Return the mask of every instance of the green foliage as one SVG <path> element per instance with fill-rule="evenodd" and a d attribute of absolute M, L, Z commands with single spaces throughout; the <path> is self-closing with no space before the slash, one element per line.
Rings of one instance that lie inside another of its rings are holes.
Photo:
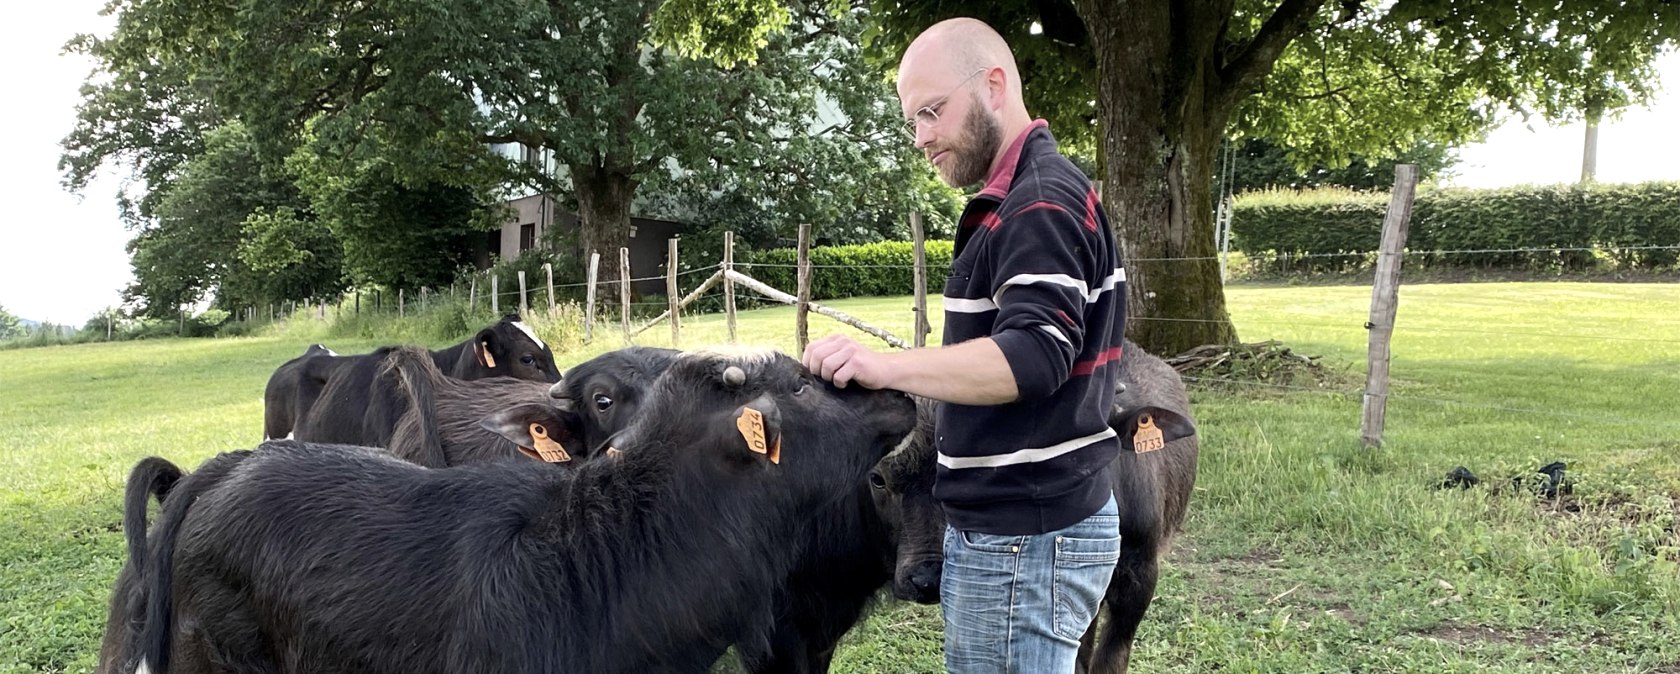
<path fill-rule="evenodd" d="M 914 252 L 912 243 L 900 240 L 857 245 L 811 248 L 810 259 L 813 267 L 811 297 L 815 300 L 868 296 L 888 296 L 909 294 L 914 288 Z M 797 287 L 797 249 L 773 249 L 740 256 L 737 265 L 756 279 L 792 294 Z M 930 240 L 925 243 L 929 294 L 936 297 L 942 290 L 941 283 L 950 270 L 953 242 L 946 240 Z"/>
<path fill-rule="evenodd" d="M 402 171 L 381 159 L 350 167 L 306 151 L 295 155 L 287 162 L 318 218 L 342 245 L 345 274 L 359 284 L 411 290 L 448 283 L 457 268 L 471 263 L 475 243 L 483 240 L 483 234 L 500 210 L 484 202 L 484 196 L 470 187 L 433 182 L 414 184 L 403 183 Z"/>
<path fill-rule="evenodd" d="M 1631 185 L 1593 185 L 1529 186 L 1486 190 L 1448 189 L 1419 191 L 1414 202 L 1406 246 L 1413 251 L 1457 251 L 1523 249 L 1598 249 L 1606 258 L 1603 262 L 1624 269 L 1664 269 L 1676 264 L 1676 250 L 1642 250 L 1638 247 L 1680 247 L 1680 183 L 1655 182 Z M 1253 256 L 1275 254 L 1328 256 L 1313 258 L 1269 257 L 1272 269 L 1307 271 L 1350 269 L 1368 263 L 1368 256 L 1377 250 L 1389 196 L 1382 193 L 1326 189 L 1302 192 L 1273 191 L 1238 196 L 1233 217 L 1233 247 Z M 1408 255 L 1407 264 L 1581 270 L 1601 263 L 1592 251 L 1573 251 Z"/>
<path fill-rule="evenodd" d="M 223 304 L 243 307 L 264 297 L 247 293 L 265 285 L 265 274 L 256 272 L 239 257 L 246 219 L 261 209 L 301 206 L 297 191 L 283 175 L 262 160 L 248 131 L 240 124 L 230 124 L 211 130 L 205 137 L 205 150 L 182 165 L 173 181 L 152 188 L 163 193 L 156 204 L 156 221 L 146 223 L 128 246 L 136 280 L 124 294 L 141 305 L 143 314 L 158 317 L 174 316 L 180 305 L 193 303 L 214 292 Z"/>
<path fill-rule="evenodd" d="M 260 208 L 250 214 L 244 222 L 238 258 L 251 271 L 254 284 L 244 295 L 268 300 L 317 299 L 341 294 L 345 288 L 342 266 L 342 248 L 325 223 L 305 217 L 290 206 L 271 210 Z"/>
<path fill-rule="evenodd" d="M 1450 169 L 1458 161 L 1451 148 L 1437 143 L 1419 142 L 1401 151 L 1389 153 L 1385 158 L 1370 158 L 1360 155 L 1350 155 L 1348 165 L 1338 168 L 1321 163 L 1301 167 L 1292 157 L 1290 150 L 1269 141 L 1252 138 L 1239 143 L 1231 158 L 1229 189 L 1234 193 L 1265 189 L 1307 189 L 1332 186 L 1363 190 L 1386 189 L 1392 187 L 1395 164 L 1408 163 L 1417 166 L 1419 181 L 1426 181 Z M 1223 147 L 1220 155 L 1221 171 L 1227 156 Z M 1215 190 L 1220 187 L 1216 173 Z"/>
<path fill-rule="evenodd" d="M 19 318 L 5 310 L 3 306 L 0 306 L 0 340 L 9 339 L 16 337 L 21 336 L 26 332 Z"/>

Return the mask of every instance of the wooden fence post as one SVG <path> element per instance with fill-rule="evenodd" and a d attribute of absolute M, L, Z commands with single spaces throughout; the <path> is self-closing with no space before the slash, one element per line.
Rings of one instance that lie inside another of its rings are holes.
<path fill-rule="evenodd" d="M 811 266 L 809 253 L 810 243 L 810 223 L 801 223 L 798 232 L 797 267 L 796 341 L 796 358 L 801 356 L 809 342 L 809 331 L 808 318 L 811 289 Z"/>
<path fill-rule="evenodd" d="M 517 272 L 517 278 L 519 286 L 519 294 L 520 300 L 519 304 L 520 310 L 520 314 L 522 317 L 529 313 L 528 308 L 528 299 L 525 272 L 522 269 Z"/>
<path fill-rule="evenodd" d="M 1416 165 L 1400 164 L 1395 167 L 1395 181 L 1390 203 L 1384 220 L 1381 244 L 1374 281 L 1370 317 L 1365 327 L 1369 330 L 1368 353 L 1368 375 L 1362 410 L 1362 445 L 1367 448 L 1381 447 L 1389 385 L 1390 346 L 1397 309 L 1399 277 L 1417 178 Z"/>
<path fill-rule="evenodd" d="M 382 291 L 375 289 L 375 313 L 378 313 L 382 311 Z"/>
<path fill-rule="evenodd" d="M 476 311 L 477 284 L 476 279 L 476 275 L 470 279 L 469 286 L 469 312 L 473 312 Z"/>
<path fill-rule="evenodd" d="M 354 303 L 355 301 L 354 310 L 354 315 L 359 316 L 360 312 L 361 296 L 359 289 L 354 293 Z"/>
<path fill-rule="evenodd" d="M 624 337 L 626 342 L 630 342 L 631 336 L 630 327 L 631 293 L 629 251 L 628 247 L 620 247 L 620 278 L 621 300 L 621 320 Z"/>
<path fill-rule="evenodd" d="M 592 340 L 592 330 L 594 321 L 596 304 L 596 290 L 600 256 L 598 251 L 592 251 L 587 274 L 586 299 L 584 330 L 586 342 Z"/>
<path fill-rule="evenodd" d="M 499 276 L 493 273 L 490 278 L 491 282 L 490 297 L 492 313 L 500 318 L 499 301 Z"/>
<path fill-rule="evenodd" d="M 420 304 L 420 310 L 425 311 L 428 307 L 429 291 L 429 287 L 421 287 Z"/>
<path fill-rule="evenodd" d="M 926 262 L 924 225 L 920 213 L 912 212 L 910 216 L 913 239 L 914 265 L 914 278 L 913 282 L 915 322 L 913 328 L 913 345 L 918 348 L 926 346 L 926 339 L 931 330 L 927 304 L 927 281 L 928 275 Z"/>
<path fill-rule="evenodd" d="M 399 288 L 399 302 L 398 306 L 399 310 L 399 318 L 405 318 L 405 289 Z"/>
<path fill-rule="evenodd" d="M 671 330 L 672 348 L 679 348 L 680 336 L 680 310 L 678 290 L 677 271 L 679 264 L 679 240 L 671 237 L 668 241 L 668 257 L 666 283 L 669 317 Z"/>
<path fill-rule="evenodd" d="M 726 230 L 724 242 L 724 258 L 722 264 L 722 268 L 725 273 L 723 281 L 727 332 L 728 342 L 733 343 L 737 341 L 737 322 L 736 307 L 733 281 L 729 272 L 733 271 L 734 232 Z"/>
<path fill-rule="evenodd" d="M 544 267 L 546 278 L 547 299 L 548 307 L 550 314 L 554 312 L 556 308 L 552 263 L 544 263 Z"/>

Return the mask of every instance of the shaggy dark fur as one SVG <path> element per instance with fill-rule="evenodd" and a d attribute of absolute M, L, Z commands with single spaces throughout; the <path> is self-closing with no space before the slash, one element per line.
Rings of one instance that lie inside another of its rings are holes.
<path fill-rule="evenodd" d="M 384 347 L 366 355 L 334 356 L 321 345 L 313 345 L 305 354 L 278 367 L 265 389 L 264 439 L 293 438 L 305 441 L 384 446 L 399 413 L 390 413 L 397 403 L 395 391 L 377 385 L 382 362 L 394 347 Z M 458 379 L 481 379 L 500 376 L 553 383 L 560 379 L 552 351 L 521 330 L 517 314 L 510 314 L 465 341 L 430 354 L 440 372 Z"/>
<path fill-rule="evenodd" d="M 1158 561 L 1183 521 L 1195 479 L 1198 445 L 1186 390 L 1177 372 L 1157 357 L 1126 340 L 1123 345 L 1115 403 L 1108 423 L 1119 432 L 1123 447 L 1108 470 L 1119 508 L 1122 553 L 1104 601 L 1108 614 L 1098 639 L 1096 620 L 1082 641 L 1080 672 L 1125 673 L 1136 630 L 1152 600 L 1159 573 Z M 870 479 L 877 487 L 877 500 L 887 520 L 895 526 L 899 554 L 893 591 L 900 597 L 930 603 L 938 601 L 945 518 L 931 494 L 936 463 L 932 423 L 922 423 L 906 449 L 889 457 Z M 1138 454 L 1130 444 L 1143 413 L 1152 414 L 1167 443 L 1161 450 Z"/>
<path fill-rule="evenodd" d="M 386 375 L 402 396 L 405 410 L 396 425 L 387 448 L 396 456 L 424 466 L 435 467 L 522 457 L 517 448 L 533 448 L 528 424 L 541 423 L 575 460 L 593 455 L 615 433 L 630 424 L 656 378 L 668 367 L 678 352 L 668 349 L 633 347 L 603 354 L 570 369 L 553 391 L 549 385 L 500 377 L 480 380 L 460 380 L 443 376 L 422 348 L 407 347 L 393 351 L 385 361 Z"/>
<path fill-rule="evenodd" d="M 685 355 L 660 378 L 643 411 L 614 442 L 624 452 L 567 469 L 531 462 L 501 462 L 428 470 L 372 450 L 274 441 L 238 460 L 214 459 L 174 488 L 156 527 L 144 575 L 150 601 L 141 645 L 153 672 L 703 672 L 711 662 L 695 657 L 745 638 L 768 618 L 772 591 L 791 569 L 796 551 L 790 544 L 820 510 L 845 494 L 914 424 L 914 405 L 899 393 L 836 388 L 805 373 L 794 359 L 736 360 L 721 356 Z M 782 446 L 779 465 L 750 450 L 736 424 L 744 406 L 762 411 L 768 444 Z M 723 373 L 729 365 L 745 371 L 745 384 L 729 386 Z"/>
<path fill-rule="evenodd" d="M 139 573 L 138 565 L 145 559 L 148 500 L 155 498 L 161 505 L 168 493 L 182 477 L 182 472 L 175 464 L 158 457 L 148 457 L 139 462 L 130 473 L 124 499 L 123 523 L 129 559 L 120 570 L 110 602 L 105 637 L 102 642 L 96 672 L 100 674 L 114 674 L 133 671 L 132 662 L 125 667 L 120 657 L 132 625 L 138 625 L 140 616 L 129 608 L 143 606 L 143 599 L 137 596 L 136 579 Z"/>

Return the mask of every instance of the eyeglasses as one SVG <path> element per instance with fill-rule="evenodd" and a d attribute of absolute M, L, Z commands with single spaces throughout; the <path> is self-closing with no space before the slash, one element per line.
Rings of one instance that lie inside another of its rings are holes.
<path fill-rule="evenodd" d="M 980 68 L 971 73 L 962 80 L 946 94 L 933 103 L 922 107 L 915 111 L 911 118 L 904 121 L 906 134 L 913 140 L 916 136 L 917 132 L 921 125 L 934 125 L 939 121 L 941 109 L 957 91 L 978 75 L 987 72 L 990 68 Z"/>

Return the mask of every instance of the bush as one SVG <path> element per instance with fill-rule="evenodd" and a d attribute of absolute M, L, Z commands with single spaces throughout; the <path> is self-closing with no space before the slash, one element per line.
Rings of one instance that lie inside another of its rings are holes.
<path fill-rule="evenodd" d="M 914 287 L 914 250 L 911 242 L 891 241 L 857 245 L 812 248 L 810 252 L 812 271 L 811 298 L 817 300 L 862 296 L 889 296 L 911 294 Z M 774 249 L 741 255 L 737 265 L 742 271 L 767 284 L 794 295 L 797 288 L 797 249 Z M 926 241 L 929 294 L 937 295 L 950 268 L 953 246 L 952 241 Z"/>
<path fill-rule="evenodd" d="M 1581 271 L 1608 264 L 1620 270 L 1658 270 L 1675 266 L 1676 250 L 1644 250 L 1640 248 L 1680 246 L 1680 183 L 1651 183 L 1629 185 L 1527 186 L 1485 190 L 1447 189 L 1420 191 L 1414 201 L 1406 248 L 1425 252 L 1408 257 L 1406 264 Z M 1297 192 L 1275 191 L 1245 194 L 1235 201 L 1232 247 L 1253 257 L 1270 260 L 1263 265 L 1272 271 L 1343 271 L 1368 265 L 1378 248 L 1388 201 L 1387 193 L 1328 189 Z M 1537 248 L 1541 251 L 1430 254 L 1426 251 L 1481 251 Z"/>

